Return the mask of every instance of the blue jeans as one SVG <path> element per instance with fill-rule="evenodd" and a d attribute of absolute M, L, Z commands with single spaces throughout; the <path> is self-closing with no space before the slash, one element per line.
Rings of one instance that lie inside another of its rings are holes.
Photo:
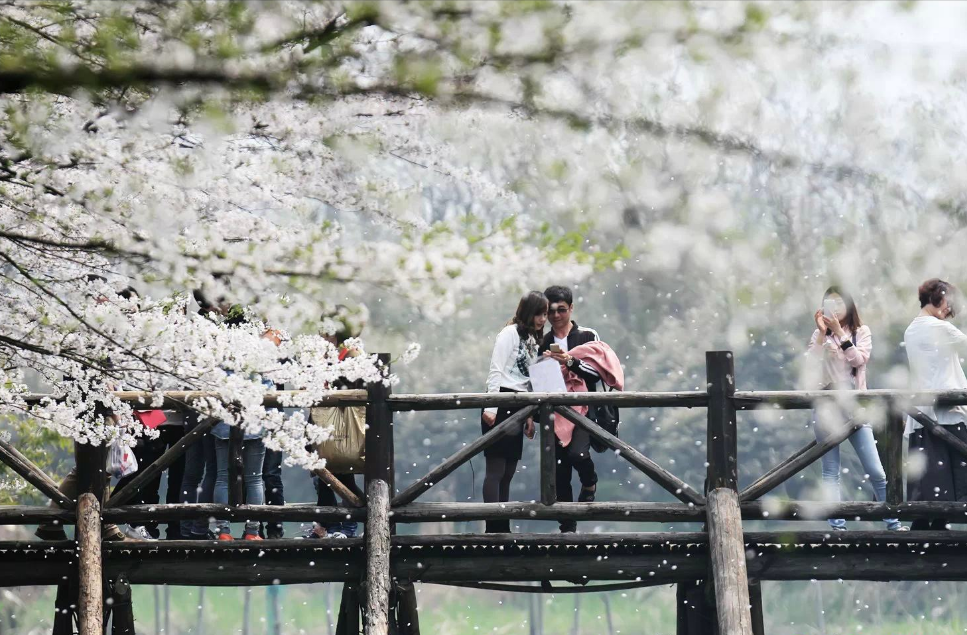
<path fill-rule="evenodd" d="M 849 439 L 869 479 L 874 491 L 875 499 L 882 502 L 886 500 L 886 475 L 877 452 L 875 439 L 870 425 L 864 425 L 851 435 Z M 840 452 L 840 445 L 832 449 L 822 457 L 822 476 L 825 495 L 825 499 L 837 502 L 841 501 L 840 480 L 841 467 Z M 845 519 L 828 519 L 830 527 L 846 529 Z M 827 435 L 821 430 L 821 426 L 814 422 L 814 430 L 818 442 L 822 442 Z M 889 529 L 893 529 L 900 526 L 899 519 L 883 519 Z"/>
<path fill-rule="evenodd" d="M 190 445 L 185 454 L 185 463 L 179 501 L 183 503 L 212 503 L 215 483 L 216 462 L 215 458 L 214 439 L 210 434 L 206 434 L 203 438 Z M 198 535 L 207 534 L 209 521 L 206 517 L 198 519 L 181 521 L 181 535 L 188 537 L 192 534 Z M 185 430 L 186 434 L 199 424 L 198 417 L 191 417 L 186 423 Z"/>
<path fill-rule="evenodd" d="M 245 503 L 249 505 L 264 505 L 264 484 L 262 476 L 265 448 L 261 438 L 243 441 L 242 449 L 243 474 Z M 228 476 L 229 468 L 229 440 L 214 438 L 217 468 L 214 492 L 214 504 L 227 504 L 229 500 Z M 215 520 L 216 534 L 231 533 L 231 523 L 227 520 Z M 259 521 L 246 521 L 244 533 L 248 535 L 258 535 Z"/>
<path fill-rule="evenodd" d="M 266 450 L 263 466 L 263 480 L 265 491 L 265 504 L 283 506 L 285 505 L 282 475 L 282 466 L 283 452 L 276 450 Z M 284 528 L 283 523 L 266 522 L 266 538 L 282 538 L 284 534 Z"/>

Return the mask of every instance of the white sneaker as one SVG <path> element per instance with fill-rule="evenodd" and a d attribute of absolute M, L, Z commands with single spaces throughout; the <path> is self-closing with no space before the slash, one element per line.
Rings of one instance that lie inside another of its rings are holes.
<path fill-rule="evenodd" d="M 317 523 L 313 522 L 307 528 L 303 527 L 303 533 L 297 538 L 302 539 L 318 539 L 326 537 L 326 529 Z"/>
<path fill-rule="evenodd" d="M 129 538 L 142 541 L 155 541 L 157 540 L 148 533 L 144 526 L 133 526 L 129 524 L 118 527 L 122 533 Z"/>
<path fill-rule="evenodd" d="M 347 539 L 348 537 L 347 535 L 342 532 L 341 532 L 335 531 L 337 532 L 332 532 L 327 534 L 327 537 L 335 539 Z"/>

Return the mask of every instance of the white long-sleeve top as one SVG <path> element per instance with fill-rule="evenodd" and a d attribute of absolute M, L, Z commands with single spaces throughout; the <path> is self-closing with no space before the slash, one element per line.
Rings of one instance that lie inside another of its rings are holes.
<path fill-rule="evenodd" d="M 921 316 L 914 319 L 905 331 L 904 342 L 909 364 L 911 387 L 915 390 L 967 390 L 967 380 L 960 359 L 961 354 L 967 353 L 967 336 L 951 323 L 932 316 Z M 941 425 L 954 425 L 967 421 L 967 406 L 933 407 L 920 407 L 921 411 L 937 420 Z M 905 435 L 922 426 L 910 417 L 907 417 Z"/>
<path fill-rule="evenodd" d="M 522 340 L 515 325 L 511 324 L 503 328 L 497 336 L 494 346 L 487 381 L 487 392 L 499 392 L 502 387 L 516 391 L 530 391 L 531 387 L 529 375 L 529 366 L 536 363 L 538 355 L 538 345 L 532 335 Z M 487 408 L 487 412 L 496 412 L 498 408 Z"/>

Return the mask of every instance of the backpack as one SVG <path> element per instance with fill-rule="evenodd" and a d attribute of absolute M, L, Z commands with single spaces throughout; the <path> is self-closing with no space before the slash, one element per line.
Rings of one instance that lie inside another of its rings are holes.
<path fill-rule="evenodd" d="M 613 435 L 618 436 L 618 431 L 620 423 L 619 409 L 615 405 L 607 404 L 608 405 L 600 404 L 595 406 L 595 421 L 600 427 Z M 602 453 L 609 449 L 601 440 L 596 437 L 592 436 L 591 441 L 591 447 L 595 452 Z M 606 392 L 615 392 L 614 388 L 608 386 L 604 386 Z"/>

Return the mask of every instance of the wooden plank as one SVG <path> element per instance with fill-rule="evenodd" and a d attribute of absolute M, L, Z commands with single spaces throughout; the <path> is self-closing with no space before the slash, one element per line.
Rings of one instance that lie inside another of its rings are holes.
<path fill-rule="evenodd" d="M 752 626 L 745 549 L 737 493 L 734 489 L 719 487 L 709 491 L 707 504 L 709 537 L 709 547 L 714 583 L 719 630 L 722 635 L 753 635 Z"/>
<path fill-rule="evenodd" d="M 771 491 L 804 469 L 849 438 L 855 431 L 862 427 L 862 422 L 848 423 L 839 430 L 831 434 L 821 443 L 813 441 L 787 459 L 778 464 L 766 474 L 744 489 L 739 495 L 740 501 L 744 502 L 754 500 Z"/>
<path fill-rule="evenodd" d="M 79 580 L 78 615 L 79 635 L 103 635 L 103 584 L 102 575 L 100 505 L 96 496 L 90 492 L 85 492 L 79 496 L 77 507 L 78 572 Z"/>
<path fill-rule="evenodd" d="M 311 472 L 320 478 L 323 482 L 331 487 L 335 493 L 339 496 L 351 507 L 364 507 L 364 502 L 359 497 L 328 470 L 324 468 L 319 468 Z"/>
<path fill-rule="evenodd" d="M 545 505 L 552 505 L 557 502 L 556 481 L 557 460 L 556 455 L 556 438 L 552 416 L 553 410 L 551 406 L 545 403 L 540 405 L 538 418 L 540 449 L 540 472 L 541 502 Z"/>
<path fill-rule="evenodd" d="M 135 477 L 122 488 L 114 493 L 105 504 L 105 509 L 122 505 L 129 500 L 146 485 L 181 457 L 191 445 L 197 442 L 217 424 L 219 420 L 209 418 L 193 428 L 154 462 L 146 466 L 139 466 L 139 470 Z"/>
<path fill-rule="evenodd" d="M 346 520 L 366 521 L 366 508 L 319 506 L 308 504 L 291 504 L 283 506 L 264 505 L 260 506 L 249 505 L 229 506 L 211 503 L 197 503 L 195 504 L 122 506 L 103 510 L 102 515 L 105 521 L 117 524 L 139 522 L 153 522 L 187 520 L 202 517 L 217 517 L 232 521 L 295 522 L 317 521 L 322 523 Z M 2 522 L 4 509 L 0 506 L 0 522 Z"/>
<path fill-rule="evenodd" d="M 536 408 L 531 406 L 518 411 L 483 435 L 478 437 L 453 454 L 394 497 L 392 503 L 394 510 L 398 506 L 409 504 L 430 488 L 466 462 L 493 444 L 513 428 L 521 425 L 523 421 L 533 413 Z"/>
<path fill-rule="evenodd" d="M 789 410 L 794 409 L 812 409 L 816 402 L 833 400 L 840 404 L 854 402 L 858 404 L 880 401 L 894 401 L 908 406 L 944 406 L 967 405 L 967 391 L 960 390 L 907 391 L 888 389 L 874 389 L 861 391 L 736 391 L 732 399 L 738 410 L 748 410 L 769 407 Z"/>
<path fill-rule="evenodd" d="M 64 509 L 73 510 L 75 505 L 73 500 L 66 496 L 58 487 L 51 477 L 44 472 L 9 443 L 0 439 L 0 461 L 9 467 L 26 481 L 35 487 L 50 499 L 54 501 Z"/>
<path fill-rule="evenodd" d="M 212 399 L 220 400 L 222 396 L 218 392 L 208 391 L 167 391 L 160 393 L 137 391 L 114 391 L 112 395 L 125 402 L 149 407 L 166 409 L 191 408 L 193 402 Z M 335 390 L 325 394 L 312 403 L 312 407 L 365 405 L 367 396 L 365 390 Z M 269 391 L 264 395 L 263 402 L 264 407 L 284 408 L 289 406 L 293 398 L 306 391 Z M 29 405 L 38 404 L 44 400 L 53 398 L 53 394 L 35 394 L 25 395 L 25 402 Z M 155 402 L 155 398 L 159 393 L 163 399 L 160 406 Z"/>
<path fill-rule="evenodd" d="M 0 525 L 21 525 L 51 523 L 55 522 L 61 525 L 75 524 L 76 516 L 72 510 L 43 506 L 2 505 L 0 509 Z"/>
<path fill-rule="evenodd" d="M 413 503 L 393 508 L 393 521 L 401 523 L 428 522 L 454 522 L 476 520 L 486 520 L 525 519 L 551 521 L 570 520 L 602 520 L 640 522 L 703 522 L 705 514 L 704 508 L 677 503 L 619 502 L 572 503 L 558 502 L 551 506 L 546 505 L 511 501 L 502 503 Z M 754 511 L 756 518 L 761 518 L 762 509 L 758 506 Z"/>
<path fill-rule="evenodd" d="M 564 586 L 513 584 L 507 584 L 491 582 L 429 582 L 426 584 L 504 592 L 532 594 L 546 594 L 605 593 L 642 588 L 647 588 L 664 585 L 664 582 L 646 581 L 641 581 L 608 584 Z"/>
<path fill-rule="evenodd" d="M 364 473 L 365 477 L 364 491 L 368 492 L 370 482 L 376 479 L 384 480 L 388 485 L 391 495 L 395 488 L 394 469 L 393 413 L 386 401 L 391 394 L 391 388 L 381 383 L 377 383 L 367 386 L 368 402 L 366 413 L 367 428 L 365 440 L 366 461 Z M 379 354 L 378 359 L 381 366 L 390 371 L 390 359 L 388 354 Z"/>
<path fill-rule="evenodd" d="M 676 476 L 622 440 L 608 432 L 586 417 L 567 407 L 559 407 L 554 410 L 577 425 L 585 429 L 592 435 L 620 454 L 620 456 L 643 472 L 663 488 L 683 502 L 698 505 L 704 505 L 704 499 L 702 495 Z"/>
<path fill-rule="evenodd" d="M 691 407 L 703 407 L 707 405 L 707 394 L 703 391 L 661 392 L 644 392 L 622 391 L 618 392 L 573 393 L 538 393 L 532 392 L 510 393 L 458 393 L 436 394 L 399 394 L 389 398 L 390 407 L 395 411 L 411 411 L 477 409 L 493 407 L 515 409 L 546 403 L 553 406 L 564 406 L 610 404 L 623 408 L 639 407 L 644 408 Z"/>
<path fill-rule="evenodd" d="M 388 635 L 390 615 L 389 599 L 390 591 L 390 529 L 389 514 L 390 500 L 388 483 L 377 478 L 370 481 L 367 490 L 367 500 L 368 516 L 365 535 L 366 554 L 365 619 L 365 632 L 369 635 Z"/>

